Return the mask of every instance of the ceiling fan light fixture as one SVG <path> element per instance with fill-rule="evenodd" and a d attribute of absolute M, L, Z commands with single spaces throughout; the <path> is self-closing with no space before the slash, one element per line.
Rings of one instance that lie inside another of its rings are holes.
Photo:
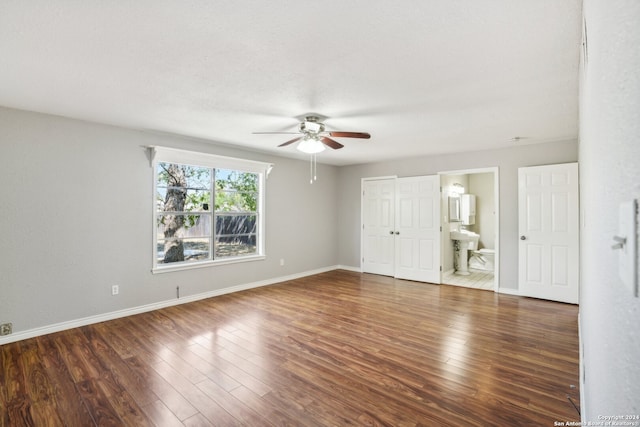
<path fill-rule="evenodd" d="M 325 150 L 325 145 L 319 140 L 316 138 L 307 136 L 295 147 L 300 151 L 309 154 L 316 154 L 321 152 Z"/>

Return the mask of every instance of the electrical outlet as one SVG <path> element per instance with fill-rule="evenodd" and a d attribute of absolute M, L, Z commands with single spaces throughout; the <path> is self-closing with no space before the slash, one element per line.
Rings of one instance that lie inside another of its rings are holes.
<path fill-rule="evenodd" d="M 117 285 L 113 285 L 112 288 L 112 295 L 118 295 L 119 293 L 119 286 Z"/>
<path fill-rule="evenodd" d="M 4 324 L 0 324 L 0 336 L 4 336 L 7 335 L 12 334 L 12 323 L 6 323 Z"/>

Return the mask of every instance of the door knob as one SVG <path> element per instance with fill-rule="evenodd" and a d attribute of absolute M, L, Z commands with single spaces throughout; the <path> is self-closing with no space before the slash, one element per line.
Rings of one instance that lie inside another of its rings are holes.
<path fill-rule="evenodd" d="M 398 235 L 400 234 L 399 231 L 396 231 L 395 234 Z"/>
<path fill-rule="evenodd" d="M 393 235 L 394 233 L 394 231 L 389 231 L 389 234 Z"/>
<path fill-rule="evenodd" d="M 526 240 L 526 236 L 522 235 L 520 238 L 520 240 Z"/>

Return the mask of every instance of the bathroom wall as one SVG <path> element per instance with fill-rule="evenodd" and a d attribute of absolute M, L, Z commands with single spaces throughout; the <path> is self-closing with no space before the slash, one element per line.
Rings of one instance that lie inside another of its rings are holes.
<path fill-rule="evenodd" d="M 484 248 L 495 249 L 495 206 L 494 177 L 494 173 L 476 173 L 468 175 L 468 183 L 467 192 L 476 196 L 476 224 L 468 228 L 480 235 L 479 244 L 479 248 Z"/>

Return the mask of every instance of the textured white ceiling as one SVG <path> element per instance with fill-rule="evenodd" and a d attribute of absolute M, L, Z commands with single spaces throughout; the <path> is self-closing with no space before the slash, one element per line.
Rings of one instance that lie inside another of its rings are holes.
<path fill-rule="evenodd" d="M 297 1 L 219 1 L 139 0 L 135 1 L 65 0 L 3 0 L 0 4 L 0 105 L 134 128 L 179 134 L 286 155 L 295 155 L 295 147 L 277 148 L 278 144 L 291 138 L 286 135 L 252 135 L 253 131 L 296 130 L 297 117 L 313 111 L 327 117 L 325 123 L 329 129 L 371 132 L 371 140 L 341 139 L 345 149 L 324 151 L 317 160 L 339 165 L 370 162 L 412 156 L 513 146 L 512 137 L 525 137 L 520 143 L 535 143 L 578 138 L 578 74 L 581 33 L 581 0 L 479 0 L 353 1 L 349 0 Z"/>

